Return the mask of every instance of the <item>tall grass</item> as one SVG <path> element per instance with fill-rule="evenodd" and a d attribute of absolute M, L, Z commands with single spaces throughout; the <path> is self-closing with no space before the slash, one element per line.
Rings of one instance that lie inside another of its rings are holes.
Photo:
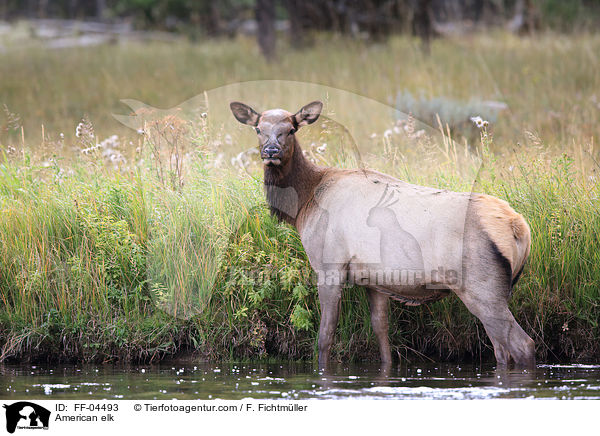
<path fill-rule="evenodd" d="M 207 167 L 208 154 L 191 159 L 185 185 L 176 189 L 160 182 L 152 168 L 141 166 L 127 175 L 90 161 L 79 161 L 73 172 L 56 183 L 48 183 L 57 171 L 26 159 L 4 163 L 0 168 L 0 259 L 2 359 L 19 357 L 100 360 L 146 360 L 186 352 L 214 359 L 277 357 L 299 359 L 313 358 L 319 321 L 317 293 L 305 253 L 294 229 L 271 218 L 263 198 L 260 178 L 242 176 L 231 169 Z M 600 247 L 597 185 L 582 177 L 567 154 L 550 159 L 521 154 L 513 164 L 508 157 L 502 161 L 483 147 L 484 168 L 480 171 L 475 189 L 507 199 L 530 223 L 533 235 L 532 253 L 525 273 L 516 288 L 510 305 L 520 323 L 536 340 L 541 359 L 591 359 L 598 356 L 600 272 L 596 266 Z M 394 350 L 404 358 L 488 358 L 492 349 L 479 323 L 456 298 L 452 297 L 417 309 L 393 303 L 390 332 Z M 376 348 L 370 330 L 368 305 L 362 288 L 346 288 L 334 354 L 338 359 L 376 357 Z M 424 175 L 418 166 L 403 166 L 391 159 L 387 172 L 402 172 L 405 179 L 456 190 L 469 189 L 468 180 L 444 169 Z"/>

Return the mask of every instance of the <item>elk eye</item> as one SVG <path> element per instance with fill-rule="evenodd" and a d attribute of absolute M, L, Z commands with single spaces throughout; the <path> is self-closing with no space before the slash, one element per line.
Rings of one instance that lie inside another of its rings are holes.
<path fill-rule="evenodd" d="M 255 130 L 257 134 L 260 134 L 260 130 L 257 126 L 255 129 Z"/>
<path fill-rule="evenodd" d="M 296 131 L 296 129 L 294 128 L 292 128 L 289 133 L 290 134 L 294 134 Z"/>

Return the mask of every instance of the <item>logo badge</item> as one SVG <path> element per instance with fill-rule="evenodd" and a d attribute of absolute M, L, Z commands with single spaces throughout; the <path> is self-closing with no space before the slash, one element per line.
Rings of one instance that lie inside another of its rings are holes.
<path fill-rule="evenodd" d="M 45 408 L 34 403 L 25 401 L 21 401 L 8 405 L 2 405 L 6 410 L 6 428 L 9 433 L 14 433 L 17 428 L 22 429 L 48 429 L 50 416 L 51 412 Z"/>

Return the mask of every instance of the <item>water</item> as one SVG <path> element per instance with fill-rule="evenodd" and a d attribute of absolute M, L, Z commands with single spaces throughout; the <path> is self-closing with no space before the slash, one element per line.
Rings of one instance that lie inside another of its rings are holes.
<path fill-rule="evenodd" d="M 272 364 L 200 364 L 164 363 L 159 365 L 137 366 L 78 366 L 0 365 L 0 397 L 8 399 L 200 399 L 241 399 L 245 398 L 266 399 L 460 399 L 511 398 L 600 399 L 600 365 L 565 364 L 559 365 L 540 365 L 532 371 L 496 371 L 492 365 L 422 364 L 396 366 L 386 374 L 382 374 L 378 367 L 361 364 L 346 366 L 334 366 L 328 375 L 317 372 L 311 364 L 286 363 Z"/>

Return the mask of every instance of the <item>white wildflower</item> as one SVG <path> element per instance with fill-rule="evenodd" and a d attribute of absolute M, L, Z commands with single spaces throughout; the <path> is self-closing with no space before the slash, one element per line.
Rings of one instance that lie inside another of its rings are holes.
<path fill-rule="evenodd" d="M 120 143 L 119 139 L 117 135 L 112 135 L 104 140 L 98 144 L 96 146 L 97 150 L 99 148 L 113 149 L 111 148 L 119 147 Z"/>
<path fill-rule="evenodd" d="M 483 120 L 480 116 L 475 116 L 470 118 L 473 123 L 480 129 L 485 128 L 489 125 L 489 122 L 487 120 Z"/>
<path fill-rule="evenodd" d="M 65 175 L 65 171 L 61 168 L 59 168 L 59 170 L 53 177 L 55 182 L 60 184 L 63 180 Z"/>
<path fill-rule="evenodd" d="M 218 153 L 212 165 L 214 168 L 218 168 L 222 167 L 223 162 L 224 158 L 224 153 Z"/>
<path fill-rule="evenodd" d="M 93 126 L 91 124 L 88 120 L 84 118 L 77 126 L 76 129 L 76 137 L 81 138 L 79 137 L 86 138 L 94 138 Z"/>
<path fill-rule="evenodd" d="M 390 139 L 393 133 L 394 132 L 390 129 L 388 129 L 384 131 L 383 135 L 385 139 Z"/>
<path fill-rule="evenodd" d="M 327 148 L 327 143 L 324 143 L 316 149 L 317 153 L 321 154 L 325 153 L 325 152 Z"/>
<path fill-rule="evenodd" d="M 139 135 L 143 135 L 145 134 L 145 130 L 142 128 L 138 129 L 137 128 L 137 132 Z"/>
<path fill-rule="evenodd" d="M 241 152 L 235 157 L 231 158 L 231 165 L 240 167 L 241 169 L 245 169 L 250 163 L 249 159 L 246 153 L 247 152 Z"/>
<path fill-rule="evenodd" d="M 377 137 L 377 133 L 372 133 L 370 136 L 371 139 L 375 139 Z"/>

